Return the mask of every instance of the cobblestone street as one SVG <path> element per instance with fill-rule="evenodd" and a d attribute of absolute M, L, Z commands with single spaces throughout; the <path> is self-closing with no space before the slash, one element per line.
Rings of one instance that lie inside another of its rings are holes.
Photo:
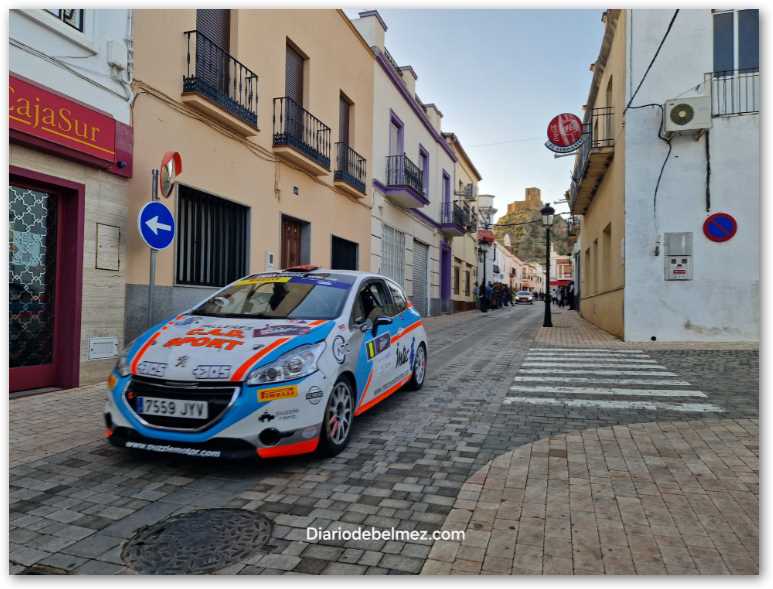
<path fill-rule="evenodd" d="M 247 463 L 224 463 L 132 454 L 108 445 L 102 437 L 103 385 L 15 399 L 10 402 L 10 556 L 12 573 L 108 574 L 164 571 L 163 563 L 139 569 L 128 561 L 127 542 L 146 526 L 193 511 L 225 508 L 260 513 L 272 522 L 268 541 L 234 547 L 244 557 L 216 571 L 223 574 L 277 574 L 288 572 L 319 574 L 675 574 L 758 573 L 758 352 L 754 346 L 637 346 L 595 336 L 573 312 L 556 313 L 560 335 L 547 334 L 541 327 L 542 306 L 527 306 L 482 313 L 475 311 L 426 319 L 430 345 L 428 381 L 422 391 L 400 391 L 358 418 L 350 447 L 333 459 L 303 458 Z M 464 541 L 307 540 L 307 529 L 372 528 L 407 530 L 465 530 Z M 178 545 L 176 557 L 184 560 L 196 547 L 196 535 Z"/>

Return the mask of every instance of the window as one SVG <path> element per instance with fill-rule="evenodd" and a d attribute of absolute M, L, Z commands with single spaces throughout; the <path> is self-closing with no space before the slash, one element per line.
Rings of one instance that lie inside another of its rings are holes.
<path fill-rule="evenodd" d="M 427 151 L 421 146 L 419 148 L 419 165 L 421 170 L 422 178 L 422 182 L 423 192 L 425 196 L 429 196 L 429 176 L 430 172 L 429 167 L 429 155 Z"/>
<path fill-rule="evenodd" d="M 456 296 L 460 294 L 460 266 L 454 266 L 453 273 L 453 292 Z"/>
<path fill-rule="evenodd" d="M 612 254 L 611 250 L 612 246 L 611 235 L 611 223 L 604 228 L 602 236 L 603 246 L 602 254 L 603 258 L 602 264 L 603 266 L 603 275 L 605 284 L 603 286 L 606 291 L 612 288 Z"/>
<path fill-rule="evenodd" d="M 390 118 L 389 131 L 389 155 L 403 155 L 403 126 L 401 121 L 396 115 L 392 114 Z"/>
<path fill-rule="evenodd" d="M 443 204 L 444 202 L 444 208 L 448 208 L 450 214 L 450 175 L 444 170 L 442 175 L 443 179 L 442 194 Z"/>
<path fill-rule="evenodd" d="M 286 46 L 286 96 L 293 100 L 298 107 L 302 107 L 304 103 L 304 75 L 305 57 L 293 46 L 288 42 Z"/>
<path fill-rule="evenodd" d="M 387 285 L 391 294 L 392 300 L 392 311 L 391 315 L 396 315 L 407 309 L 407 302 L 405 297 L 400 288 L 394 283 L 387 281 Z"/>
<path fill-rule="evenodd" d="M 44 9 L 48 12 L 64 23 L 83 33 L 84 10 L 82 9 Z"/>
<path fill-rule="evenodd" d="M 382 254 L 381 273 L 395 281 L 399 285 L 404 286 L 405 234 L 387 225 L 383 225 Z"/>
<path fill-rule="evenodd" d="M 339 141 L 346 145 L 350 145 L 350 129 L 352 102 L 345 94 L 341 93 L 339 101 Z"/>
<path fill-rule="evenodd" d="M 713 16 L 714 26 L 714 69 L 715 75 L 720 74 L 726 75 L 735 70 L 758 71 L 759 67 L 759 10 L 723 11 L 715 11 Z"/>
<path fill-rule="evenodd" d="M 582 289 L 590 294 L 592 291 L 592 275 L 591 252 L 590 248 L 586 248 L 584 255 L 584 263 L 583 265 L 584 271 L 582 274 Z"/>
<path fill-rule="evenodd" d="M 471 275 L 469 270 L 465 270 L 465 286 L 464 295 L 469 297 L 471 293 Z"/>
<path fill-rule="evenodd" d="M 176 280 L 177 284 L 217 287 L 221 287 L 247 274 L 248 228 L 249 208 L 181 185 L 179 191 L 177 219 L 178 229 L 177 241 Z"/>
<path fill-rule="evenodd" d="M 386 288 L 383 282 L 374 280 L 363 286 L 358 295 L 354 305 L 352 318 L 354 323 L 362 323 L 368 320 L 373 321 L 375 318 L 387 315 L 387 308 L 389 304 L 389 300 Z"/>

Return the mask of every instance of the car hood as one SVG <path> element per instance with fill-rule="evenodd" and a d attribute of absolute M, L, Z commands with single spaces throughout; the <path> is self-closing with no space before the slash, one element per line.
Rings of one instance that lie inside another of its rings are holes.
<path fill-rule="evenodd" d="M 184 315 L 178 317 L 161 327 L 141 346 L 130 360 L 132 374 L 176 380 L 242 380 L 246 377 L 244 365 L 256 366 L 273 351 L 279 349 L 284 350 L 307 343 L 315 343 L 325 338 L 334 324 L 333 320 L 287 320 L 230 318 Z"/>

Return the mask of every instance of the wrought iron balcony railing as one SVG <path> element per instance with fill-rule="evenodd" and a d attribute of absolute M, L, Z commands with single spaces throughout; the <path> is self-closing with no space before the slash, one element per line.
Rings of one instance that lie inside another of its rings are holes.
<path fill-rule="evenodd" d="M 387 186 L 406 186 L 412 189 L 420 195 L 423 195 L 423 177 L 422 170 L 404 154 L 400 155 L 387 156 Z"/>
<path fill-rule="evenodd" d="M 278 146 L 286 145 L 295 148 L 320 165 L 329 170 L 330 162 L 331 133 L 330 128 L 289 97 L 274 98 L 273 105 L 273 145 Z"/>
<path fill-rule="evenodd" d="M 446 225 L 453 225 L 462 229 L 462 230 L 466 230 L 469 224 L 469 207 L 462 206 L 456 202 L 445 202 L 442 207 L 441 214 L 441 224 Z"/>
<path fill-rule="evenodd" d="M 336 147 L 337 155 L 336 166 L 334 174 L 334 180 L 345 182 L 360 192 L 364 194 L 366 190 L 366 159 L 359 154 L 344 142 L 337 142 Z"/>
<path fill-rule="evenodd" d="M 459 196 L 464 198 L 468 200 L 472 200 L 475 196 L 474 191 L 474 185 L 471 183 L 465 185 L 461 188 L 454 191 L 455 196 Z"/>
<path fill-rule="evenodd" d="M 572 176 L 570 192 L 570 204 L 574 202 L 588 167 L 592 151 L 604 148 L 614 148 L 615 137 L 614 113 L 612 107 L 602 107 L 586 111 L 583 124 L 585 139 L 579 150 L 579 156 L 576 161 Z"/>
<path fill-rule="evenodd" d="M 187 70 L 183 78 L 183 91 L 198 93 L 220 106 L 227 112 L 252 126 L 257 126 L 258 100 L 258 76 L 199 31 L 193 30 L 184 33 L 186 39 L 187 53 L 186 58 Z"/>
<path fill-rule="evenodd" d="M 712 116 L 725 116 L 758 113 L 760 109 L 760 82 L 758 69 L 748 69 L 744 70 L 737 70 L 714 72 L 706 75 L 711 79 Z"/>

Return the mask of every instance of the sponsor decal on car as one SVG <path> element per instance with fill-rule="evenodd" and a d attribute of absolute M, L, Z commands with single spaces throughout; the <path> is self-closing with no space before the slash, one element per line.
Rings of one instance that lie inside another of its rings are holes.
<path fill-rule="evenodd" d="M 252 333 L 253 338 L 294 335 L 303 335 L 309 332 L 311 328 L 305 325 L 281 325 L 275 326 L 254 329 Z"/>
<path fill-rule="evenodd" d="M 258 391 L 258 400 L 261 402 L 268 402 L 282 399 L 295 398 L 298 394 L 298 387 L 294 384 L 289 386 L 275 387 Z"/>
<path fill-rule="evenodd" d="M 332 353 L 334 358 L 339 364 L 343 364 L 345 362 L 347 355 L 350 351 L 350 347 L 342 335 L 336 335 L 332 343 Z"/>
<path fill-rule="evenodd" d="M 308 402 L 313 405 L 316 405 L 320 403 L 323 396 L 323 391 L 317 387 L 313 387 L 306 393 L 305 397 Z"/>
<path fill-rule="evenodd" d="M 379 354 L 383 352 L 390 347 L 391 341 L 390 333 L 386 332 L 367 343 L 366 348 L 368 359 L 372 359 Z"/>
<path fill-rule="evenodd" d="M 147 376 L 163 377 L 168 364 L 159 362 L 141 361 L 137 367 L 137 374 Z"/>
<path fill-rule="evenodd" d="M 192 372 L 193 376 L 198 379 L 227 379 L 230 375 L 232 369 L 232 365 L 197 365 Z"/>
<path fill-rule="evenodd" d="M 185 336 L 172 338 L 163 345 L 167 348 L 185 346 L 213 348 L 229 351 L 244 344 L 244 330 L 237 328 L 225 328 L 217 327 L 213 328 L 197 327 L 186 332 Z"/>

